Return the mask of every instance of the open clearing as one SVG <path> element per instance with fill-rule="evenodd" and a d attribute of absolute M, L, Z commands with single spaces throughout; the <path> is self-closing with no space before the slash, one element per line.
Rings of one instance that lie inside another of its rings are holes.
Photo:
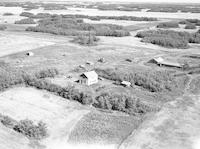
<path fill-rule="evenodd" d="M 18 35 L 10 33 L 0 32 L 0 45 L 1 49 L 0 54 L 1 57 L 7 55 L 15 53 L 22 51 L 26 51 L 34 49 L 41 47 L 42 47 L 54 44 L 53 42 L 43 39 L 40 38 L 40 39 L 24 35 Z"/>

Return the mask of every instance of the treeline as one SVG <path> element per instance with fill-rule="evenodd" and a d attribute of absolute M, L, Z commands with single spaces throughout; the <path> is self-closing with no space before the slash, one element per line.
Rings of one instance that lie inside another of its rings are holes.
<path fill-rule="evenodd" d="M 179 32 L 170 30 L 150 30 L 146 31 L 142 31 L 137 33 L 136 37 L 141 38 L 142 38 L 142 42 L 145 42 L 154 44 L 165 47 L 170 48 L 178 48 L 182 49 L 187 48 L 189 47 L 188 43 L 195 43 L 199 44 L 200 42 L 200 35 L 197 31 L 197 33 Z"/>
<path fill-rule="evenodd" d="M 143 9 L 149 9 L 146 11 L 151 12 L 167 12 L 174 13 L 179 11 L 183 12 L 200 13 L 199 6 L 199 5 L 192 4 L 188 5 L 174 4 L 135 4 L 131 3 L 127 4 L 107 4 L 99 3 L 96 3 L 88 5 L 85 7 L 90 8 L 102 10 L 109 10 L 126 11 L 141 11 Z M 84 5 L 81 6 L 84 7 Z"/>
<path fill-rule="evenodd" d="M 65 4 L 48 3 L 40 3 L 24 2 L 0 2 L 0 6 L 11 7 L 21 7 L 25 9 L 25 10 L 40 9 L 38 8 L 43 7 L 45 11 L 46 10 L 65 10 L 67 9 Z"/>
<path fill-rule="evenodd" d="M 102 19 L 111 20 L 109 19 L 114 20 L 121 20 L 136 21 L 158 21 L 158 20 L 157 18 L 149 17 L 142 17 L 126 16 L 96 16 L 80 15 L 61 15 L 65 18 L 86 18 L 92 20 L 100 20 Z"/>
<path fill-rule="evenodd" d="M 9 128 L 13 130 L 18 133 L 22 134 L 28 138 L 31 139 L 40 140 L 48 136 L 46 124 L 41 121 L 36 124 L 31 120 L 29 120 L 27 119 L 18 121 L 11 118 L 11 117 L 0 114 L 0 121 L 4 126 Z"/>
<path fill-rule="evenodd" d="M 145 89 L 146 89 L 151 92 L 159 92 L 168 91 L 172 91 L 177 87 L 177 83 L 175 77 L 171 75 L 170 74 L 169 72 L 165 71 L 149 71 L 137 72 L 125 73 L 116 71 L 113 69 L 105 69 L 107 70 L 100 69 L 96 69 L 96 71 L 99 75 L 101 77 L 111 80 L 116 81 L 117 84 L 120 84 L 120 82 L 125 81 L 131 82 L 132 86 L 137 85 L 135 86 L 140 86 Z"/>
<path fill-rule="evenodd" d="M 83 20 L 80 19 L 64 18 L 62 16 L 58 15 L 52 15 L 52 16 L 46 19 L 43 19 L 39 21 L 39 24 L 35 27 L 30 27 L 26 29 L 26 31 L 41 32 L 54 34 L 59 35 L 73 36 L 86 35 L 90 32 L 97 36 L 112 36 L 119 37 L 128 36 L 131 34 L 126 30 L 125 30 L 123 26 L 108 24 L 92 24 L 84 23 Z"/>
<path fill-rule="evenodd" d="M 27 19 L 22 19 L 18 21 L 15 21 L 15 24 L 36 24 L 36 23 L 33 19 L 29 18 L 25 18 Z"/>
<path fill-rule="evenodd" d="M 185 25 L 189 24 L 192 24 L 196 26 L 200 26 L 200 20 L 198 19 L 186 19 L 181 21 L 180 20 L 179 24 L 187 24 Z"/>
<path fill-rule="evenodd" d="M 149 17 L 142 17 L 126 16 L 95 16 L 81 15 L 75 14 L 77 15 L 68 14 L 66 15 L 60 15 L 64 18 L 80 19 L 84 19 L 97 20 L 99 21 L 103 19 L 110 20 L 119 20 L 136 21 L 158 21 L 158 19 L 157 18 Z M 51 16 L 51 14 L 47 13 L 39 13 L 35 15 L 32 13 L 27 12 L 23 12 L 19 15 L 22 16 L 33 18 L 46 18 Z"/>
<path fill-rule="evenodd" d="M 175 22 L 164 22 L 159 24 L 158 23 L 157 28 L 179 28 L 179 23 Z"/>
<path fill-rule="evenodd" d="M 44 10 L 67 10 L 66 6 L 63 4 L 49 3 L 42 3 L 40 6 L 44 8 Z"/>

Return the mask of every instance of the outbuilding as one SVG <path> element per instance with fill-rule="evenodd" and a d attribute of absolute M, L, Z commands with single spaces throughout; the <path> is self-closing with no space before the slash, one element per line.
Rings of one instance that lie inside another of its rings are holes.
<path fill-rule="evenodd" d="M 80 75 L 79 83 L 84 84 L 90 86 L 90 85 L 98 83 L 98 74 L 94 71 L 88 71 L 90 72 L 86 72 Z"/>

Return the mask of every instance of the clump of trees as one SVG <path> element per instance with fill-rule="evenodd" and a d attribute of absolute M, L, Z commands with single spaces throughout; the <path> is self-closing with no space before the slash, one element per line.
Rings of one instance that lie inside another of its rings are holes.
<path fill-rule="evenodd" d="M 94 35 L 88 34 L 90 35 L 82 35 L 75 37 L 72 41 L 72 42 L 77 43 L 81 45 L 88 46 L 92 46 L 97 44 L 97 42 L 101 39 L 98 38 Z"/>
<path fill-rule="evenodd" d="M 200 35 L 197 31 L 197 33 L 179 32 L 170 30 L 150 30 L 146 31 L 142 31 L 137 33 L 136 37 L 141 38 L 143 39 L 140 41 L 150 43 L 158 45 L 169 48 L 178 48 L 182 49 L 187 48 L 189 47 L 188 43 L 200 43 Z"/>
<path fill-rule="evenodd" d="M 158 23 L 157 28 L 179 28 L 179 24 L 176 22 L 164 22 L 159 24 Z"/>
<path fill-rule="evenodd" d="M 95 102 L 93 104 L 94 107 L 99 108 L 110 110 L 112 110 L 124 112 L 134 115 L 139 114 L 145 114 L 150 112 L 154 112 L 159 110 L 159 108 L 154 106 L 145 104 L 146 103 L 141 102 L 141 99 L 138 98 L 133 96 L 134 97 L 125 96 L 127 95 L 122 95 L 106 93 L 102 93 L 102 94 L 98 96 L 95 98 Z"/>
<path fill-rule="evenodd" d="M 29 18 L 25 18 L 27 19 L 18 20 L 20 21 L 15 21 L 15 24 L 36 24 L 36 23 L 33 19 Z"/>
<path fill-rule="evenodd" d="M 31 120 L 25 119 L 26 120 L 17 121 L 13 119 L 10 117 L 2 115 L 0 115 L 0 120 L 1 124 L 2 124 L 7 127 L 14 130 L 15 131 L 22 134 L 28 138 L 31 139 L 39 140 L 43 139 L 48 136 L 48 133 L 46 124 L 41 121 L 36 124 Z"/>
<path fill-rule="evenodd" d="M 20 15 L 20 16 L 32 18 L 34 15 L 33 13 L 27 12 L 22 12 Z"/>
<path fill-rule="evenodd" d="M 49 33 L 59 35 L 73 36 L 86 35 L 90 32 L 97 36 L 113 36 L 117 37 L 128 36 L 131 34 L 128 31 L 123 28 L 123 26 L 108 24 L 92 24 L 84 23 L 83 20 L 74 18 L 65 18 L 60 15 L 53 15 L 50 17 L 45 17 L 45 19 L 40 20 L 38 25 L 35 27 L 30 27 L 26 29 L 26 31 L 41 32 Z"/>

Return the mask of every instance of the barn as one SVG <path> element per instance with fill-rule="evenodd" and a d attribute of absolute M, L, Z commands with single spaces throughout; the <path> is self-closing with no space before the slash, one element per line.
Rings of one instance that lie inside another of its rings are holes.
<path fill-rule="evenodd" d="M 172 67 L 181 68 L 184 66 L 179 63 L 175 61 L 166 60 L 161 57 L 157 57 L 159 58 L 154 58 L 148 62 L 155 63 L 160 66 L 165 66 Z"/>
<path fill-rule="evenodd" d="M 98 83 L 98 74 L 94 71 L 88 71 L 90 72 L 86 72 L 80 75 L 79 83 L 84 84 L 90 86 L 90 85 Z"/>

